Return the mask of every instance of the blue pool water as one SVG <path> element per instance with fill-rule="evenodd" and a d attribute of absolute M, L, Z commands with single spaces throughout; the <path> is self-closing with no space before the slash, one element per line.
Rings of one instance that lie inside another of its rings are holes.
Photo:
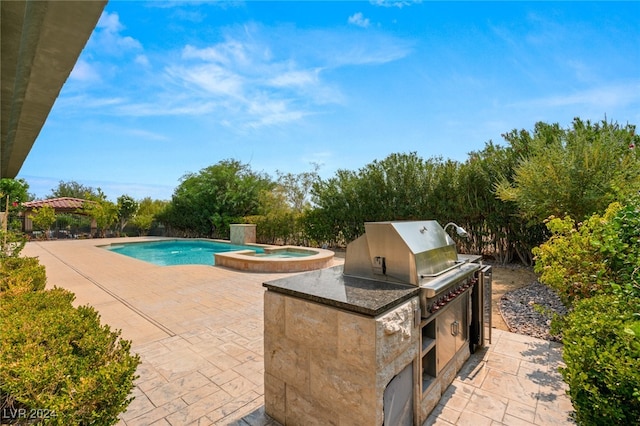
<path fill-rule="evenodd" d="M 290 258 L 307 257 L 315 253 L 308 251 L 304 252 L 285 250 L 278 250 L 273 252 L 267 253 L 262 253 L 258 252 L 256 255 L 257 257 L 276 258 Z"/>
<path fill-rule="evenodd" d="M 258 253 L 264 253 L 263 249 L 251 246 L 234 245 L 227 243 L 197 240 L 192 241 L 176 240 L 164 241 L 121 244 L 107 247 L 108 250 L 162 266 L 195 264 L 208 265 L 214 265 L 214 253 L 244 250 L 252 250 Z"/>

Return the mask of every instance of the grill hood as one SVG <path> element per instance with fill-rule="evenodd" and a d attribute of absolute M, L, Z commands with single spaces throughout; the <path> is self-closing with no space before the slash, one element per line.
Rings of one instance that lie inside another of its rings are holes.
<path fill-rule="evenodd" d="M 430 280 L 456 267 L 460 264 L 454 242 L 436 220 L 427 221 L 375 222 L 365 223 L 365 234 L 348 244 L 345 257 L 344 270 L 345 275 L 411 284 L 419 286 L 426 280 Z"/>

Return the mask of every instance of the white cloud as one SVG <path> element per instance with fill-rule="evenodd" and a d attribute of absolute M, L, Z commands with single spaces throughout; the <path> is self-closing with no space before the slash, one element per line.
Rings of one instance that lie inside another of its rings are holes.
<path fill-rule="evenodd" d="M 248 123 L 248 126 L 253 128 L 265 126 L 270 126 L 299 120 L 309 113 L 291 106 L 288 101 L 282 100 L 276 100 L 274 101 L 257 99 L 250 102 L 247 113 L 257 118 Z"/>
<path fill-rule="evenodd" d="M 132 135 L 143 139 L 159 141 L 167 141 L 170 139 L 164 135 L 142 129 L 126 129 L 125 132 Z"/>
<path fill-rule="evenodd" d="M 84 60 L 80 58 L 76 63 L 70 75 L 70 79 L 85 82 L 95 82 L 100 81 L 100 77 L 99 73 L 95 67 Z"/>
<path fill-rule="evenodd" d="M 124 29 L 124 26 L 119 22 L 119 16 L 116 12 L 111 14 L 107 12 L 103 12 L 97 24 L 96 23 L 96 28 L 98 28 L 112 33 L 116 33 Z"/>
<path fill-rule="evenodd" d="M 530 101 L 518 103 L 515 105 L 520 106 L 550 107 L 579 106 L 597 107 L 601 109 L 620 107 L 624 107 L 634 103 L 640 103 L 640 81 L 626 85 L 608 86 L 604 86 L 583 90 L 568 94 L 561 94 L 542 98 L 534 99 Z"/>
<path fill-rule="evenodd" d="M 181 80 L 195 90 L 203 90 L 210 94 L 215 95 L 238 97 L 242 97 L 243 85 L 242 77 L 238 74 L 230 70 L 215 64 L 206 64 L 191 66 L 186 65 L 178 67 L 169 68 L 167 72 L 174 80 L 179 81 Z"/>
<path fill-rule="evenodd" d="M 314 104 L 321 104 L 341 99 L 339 95 L 331 96 L 327 94 L 332 91 L 321 80 L 321 67 L 305 68 L 288 58 L 280 60 L 273 57 L 272 47 L 253 34 L 254 27 L 243 27 L 245 37 L 228 35 L 224 42 L 202 48 L 186 45 L 181 54 L 182 64 L 167 68 L 167 75 L 174 85 L 189 89 L 189 96 L 196 102 L 210 101 L 215 104 L 213 108 L 225 108 L 217 118 L 221 124 L 239 128 L 245 126 L 252 128 L 285 123 L 298 120 L 310 114 Z"/>
<path fill-rule="evenodd" d="M 364 18 L 363 14 L 360 12 L 358 12 L 348 18 L 348 23 L 364 28 L 366 28 L 370 26 L 370 21 L 368 18 Z"/>
<path fill-rule="evenodd" d="M 182 57 L 185 59 L 198 59 L 209 62 L 215 62 L 224 65 L 229 66 L 233 64 L 242 64 L 246 65 L 248 62 L 245 45 L 236 40 L 231 40 L 226 42 L 217 44 L 217 45 L 201 49 L 196 48 L 190 45 L 185 46 L 183 50 Z"/>
<path fill-rule="evenodd" d="M 402 1 L 394 0 L 371 0 L 370 2 L 372 5 L 384 7 L 393 7 L 402 8 L 406 6 L 409 6 L 422 3 L 422 0 L 400 0 Z"/>
<path fill-rule="evenodd" d="M 115 110 L 118 115 L 129 116 L 136 116 L 140 117 L 147 116 L 197 116 L 211 114 L 219 109 L 219 105 L 215 102 L 196 102 L 192 99 L 187 100 L 182 100 L 171 102 L 162 102 L 130 103 L 119 107 Z"/>
<path fill-rule="evenodd" d="M 269 84 L 276 87 L 294 87 L 299 86 L 314 85 L 319 83 L 319 78 L 320 68 L 309 70 L 299 70 L 286 72 L 276 75 L 268 80 Z"/>
<path fill-rule="evenodd" d="M 113 52 L 103 45 L 108 42 L 122 46 L 119 55 L 129 49 L 132 64 L 145 66 L 145 73 L 142 77 L 138 69 L 126 68 L 123 61 L 110 67 L 104 62 L 104 79 L 113 78 L 111 87 L 104 86 L 111 94 L 116 86 L 123 89 L 119 93 L 130 91 L 127 99 L 113 97 L 103 94 L 83 104 L 83 108 L 110 99 L 118 99 L 108 108 L 101 108 L 100 114 L 142 116 L 163 116 L 180 115 L 209 116 L 220 125 L 227 125 L 238 130 L 298 121 L 308 116 L 324 112 L 328 105 L 342 104 L 345 100 L 341 88 L 326 79 L 332 70 L 346 66 L 385 63 L 403 58 L 412 51 L 408 42 L 378 32 L 305 30 L 288 27 L 267 28 L 254 23 L 224 28 L 221 42 L 200 46 L 188 44 L 178 51 L 152 55 L 154 68 L 139 42 L 123 36 L 125 29 L 116 13 L 104 13 L 93 40 L 93 50 L 108 58 Z M 354 19 L 361 24 L 368 22 L 362 15 L 356 14 Z M 122 84 L 118 84 L 117 77 L 128 75 Z"/>
<path fill-rule="evenodd" d="M 75 96 L 61 96 L 56 102 L 56 106 L 65 111 L 79 111 L 83 113 L 90 109 L 96 109 L 103 110 L 108 107 L 115 107 L 126 103 L 127 99 L 123 97 L 91 97 L 87 95 L 77 95 Z"/>
<path fill-rule="evenodd" d="M 137 51 L 142 50 L 142 46 L 140 42 L 132 37 L 120 34 L 125 28 L 120 21 L 118 13 L 103 12 L 97 24 L 94 32 L 90 39 L 88 44 L 102 53 L 106 53 L 117 56 L 121 56 L 130 51 Z"/>
<path fill-rule="evenodd" d="M 350 31 L 340 32 L 327 32 L 323 34 L 310 34 L 317 44 L 313 53 L 316 57 L 314 59 L 323 63 L 324 68 L 339 68 L 344 66 L 363 65 L 376 65 L 396 61 L 409 55 L 413 49 L 411 40 L 401 39 L 390 36 L 382 32 L 374 31 Z M 313 43 L 311 39 L 308 44 Z"/>
<path fill-rule="evenodd" d="M 147 56 L 143 54 L 139 55 L 137 55 L 134 61 L 136 63 L 145 67 L 148 67 L 150 64 L 149 60 Z"/>
<path fill-rule="evenodd" d="M 596 73 L 594 71 L 590 66 L 583 61 L 579 60 L 571 59 L 566 60 L 566 66 L 573 71 L 575 77 L 578 81 L 585 82 L 591 82 L 597 79 Z"/>

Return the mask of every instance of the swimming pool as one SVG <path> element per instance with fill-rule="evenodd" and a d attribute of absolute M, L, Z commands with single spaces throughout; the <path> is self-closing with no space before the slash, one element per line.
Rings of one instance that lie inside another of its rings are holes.
<path fill-rule="evenodd" d="M 212 241 L 198 240 L 170 240 L 166 241 L 161 241 L 115 244 L 104 247 L 108 250 L 141 260 L 163 266 L 196 264 L 205 265 L 214 265 L 214 254 L 228 252 L 243 250 L 253 250 L 256 254 L 264 253 L 264 249 L 254 246 L 234 245 L 229 243 Z"/>

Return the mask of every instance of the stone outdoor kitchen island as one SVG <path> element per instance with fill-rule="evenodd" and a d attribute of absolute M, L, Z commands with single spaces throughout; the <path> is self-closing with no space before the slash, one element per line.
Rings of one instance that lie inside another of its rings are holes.
<path fill-rule="evenodd" d="M 383 393 L 389 381 L 417 358 L 418 352 L 419 330 L 415 323 L 415 312 L 418 308 L 417 289 L 390 283 L 386 288 L 373 287 L 365 280 L 342 276 L 342 267 L 335 267 L 265 284 L 269 290 L 265 294 L 265 408 L 268 415 L 285 425 L 333 424 L 346 425 L 383 425 Z M 308 285 L 309 294 L 317 299 L 300 297 L 286 291 Z M 320 301 L 323 288 L 335 293 L 331 301 Z M 340 283 L 347 281 L 341 289 Z"/>
<path fill-rule="evenodd" d="M 399 247 L 392 237 L 385 235 L 385 245 L 391 247 L 392 252 L 385 252 L 372 243 L 379 229 L 372 225 L 367 249 L 367 239 L 351 243 L 347 250 L 345 265 L 296 275 L 265 283 L 264 310 L 265 412 L 283 425 L 421 425 L 439 401 L 441 396 L 475 347 L 481 346 L 483 338 L 472 331 L 483 327 L 475 307 L 483 288 L 478 278 L 480 267 L 469 258 L 456 259 L 454 266 L 430 281 L 433 285 L 427 288 L 381 277 L 377 279 L 347 274 L 359 268 L 349 264 L 351 247 L 351 259 L 371 257 L 374 266 L 380 265 L 381 275 L 398 277 L 393 258 Z M 434 290 L 437 297 L 428 297 Z M 362 256 L 354 250 L 367 252 Z M 380 255 L 368 256 L 373 251 Z"/>

